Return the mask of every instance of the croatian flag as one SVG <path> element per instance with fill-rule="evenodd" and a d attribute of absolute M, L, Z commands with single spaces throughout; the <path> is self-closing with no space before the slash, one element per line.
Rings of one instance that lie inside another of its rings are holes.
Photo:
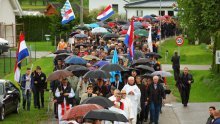
<path fill-rule="evenodd" d="M 70 3 L 69 0 L 67 0 L 64 5 L 62 9 L 61 10 L 61 14 L 63 18 L 62 19 L 62 23 L 61 21 L 62 25 L 63 25 L 69 22 L 70 22 L 70 21 L 75 19 L 75 15 L 72 8 Z"/>
<path fill-rule="evenodd" d="M 103 21 L 107 19 L 113 15 L 114 13 L 113 9 L 111 5 L 108 5 L 102 12 L 98 14 L 97 19 Z"/>
<path fill-rule="evenodd" d="M 19 37 L 20 41 L 19 42 L 17 51 L 16 56 L 16 61 L 14 71 L 15 75 L 14 73 L 14 80 L 18 82 L 19 82 L 20 78 L 20 74 L 21 64 L 22 60 L 26 58 L 26 57 L 30 55 L 29 54 L 25 41 L 24 35 L 22 32 L 20 35 L 20 39 Z"/>
<path fill-rule="evenodd" d="M 132 18 L 131 23 L 128 30 L 126 35 L 125 38 L 124 42 L 125 44 L 129 49 L 129 54 L 132 60 L 133 60 L 134 54 L 134 44 L 133 46 L 134 41 L 133 43 L 134 37 L 134 22 Z"/>

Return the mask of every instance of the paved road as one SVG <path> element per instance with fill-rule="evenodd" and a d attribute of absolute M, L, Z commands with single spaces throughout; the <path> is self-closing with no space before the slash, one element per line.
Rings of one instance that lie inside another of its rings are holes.
<path fill-rule="evenodd" d="M 185 68 L 183 67 L 188 67 L 190 71 L 191 70 L 210 70 L 211 66 L 212 65 L 185 65 L 181 64 L 180 66 L 180 70 L 183 70 Z M 173 71 L 172 66 L 171 64 L 162 64 L 162 70 L 167 71 L 171 71 L 172 69 Z"/>

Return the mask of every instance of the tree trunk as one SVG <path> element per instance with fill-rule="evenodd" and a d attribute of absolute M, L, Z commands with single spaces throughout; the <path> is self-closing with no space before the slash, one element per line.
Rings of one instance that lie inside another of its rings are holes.
<path fill-rule="evenodd" d="M 220 50 L 220 31 L 219 31 L 214 34 L 214 39 L 213 54 L 212 69 L 215 73 L 220 73 L 220 65 L 218 64 L 216 64 L 216 50 Z"/>

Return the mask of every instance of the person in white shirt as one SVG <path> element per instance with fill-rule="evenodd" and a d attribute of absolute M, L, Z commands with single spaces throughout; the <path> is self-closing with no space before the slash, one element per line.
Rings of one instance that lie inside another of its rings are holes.
<path fill-rule="evenodd" d="M 130 124 L 134 118 L 134 112 L 133 114 L 130 98 L 129 100 L 126 96 L 126 91 L 124 90 L 121 91 L 122 99 L 121 100 L 124 104 L 124 108 L 125 116 L 129 121 Z"/>
<path fill-rule="evenodd" d="M 108 100 L 115 101 L 116 100 L 116 96 L 121 92 L 117 89 L 114 90 L 114 95 L 113 95 L 107 99 L 110 99 Z"/>
<path fill-rule="evenodd" d="M 140 108 L 140 100 L 141 94 L 140 90 L 134 82 L 135 82 L 134 77 L 130 76 L 128 79 L 128 83 L 126 84 L 122 90 L 125 90 L 127 95 L 127 98 L 130 99 L 133 113 L 134 115 L 134 119 L 132 119 L 132 124 L 136 124 L 137 120 L 138 108 Z"/>

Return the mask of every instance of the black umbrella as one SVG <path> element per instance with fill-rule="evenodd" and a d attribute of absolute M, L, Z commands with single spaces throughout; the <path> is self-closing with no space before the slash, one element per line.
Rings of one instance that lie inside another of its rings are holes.
<path fill-rule="evenodd" d="M 153 76 L 151 74 L 147 73 L 141 76 L 143 77 L 152 78 Z"/>
<path fill-rule="evenodd" d="M 135 60 L 133 61 L 132 66 L 143 65 L 152 65 L 150 64 L 151 60 L 148 58 L 141 58 L 137 60 Z"/>
<path fill-rule="evenodd" d="M 76 38 L 87 38 L 89 36 L 85 34 L 77 34 L 73 36 Z"/>
<path fill-rule="evenodd" d="M 158 58 L 162 58 L 162 56 L 157 53 L 153 52 L 150 52 L 145 55 L 147 57 L 153 57 L 151 56 Z"/>
<path fill-rule="evenodd" d="M 91 97 L 84 100 L 81 104 L 97 104 L 105 108 L 108 108 L 113 106 L 114 105 L 113 102 L 106 98 L 101 96 L 94 96 L 96 97 Z"/>
<path fill-rule="evenodd" d="M 128 122 L 127 118 L 122 114 L 121 114 L 117 112 L 112 111 L 105 109 L 101 109 L 103 110 L 93 110 L 89 112 L 85 115 L 83 119 L 87 119 L 102 120 L 114 121 L 123 122 Z"/>
<path fill-rule="evenodd" d="M 71 65 L 65 68 L 65 69 L 69 71 L 73 71 L 72 72 L 74 75 L 80 77 L 78 76 L 82 76 L 90 70 L 84 66 L 78 65 Z"/>
<path fill-rule="evenodd" d="M 99 69 L 107 72 L 116 71 L 126 71 L 126 69 L 122 66 L 118 64 L 107 64 L 103 66 Z"/>
<path fill-rule="evenodd" d="M 80 33 L 77 32 L 72 32 L 69 36 L 73 37 L 75 35 Z"/>
<path fill-rule="evenodd" d="M 150 67 L 146 65 L 139 65 L 135 67 L 135 68 L 145 71 L 154 72 L 155 71 L 154 68 Z"/>
<path fill-rule="evenodd" d="M 116 21 L 117 24 L 122 25 L 128 24 L 128 22 L 123 20 L 118 20 L 120 21 Z"/>
<path fill-rule="evenodd" d="M 105 34 L 103 37 L 104 40 L 108 40 L 112 38 L 118 38 L 119 36 L 119 35 L 111 33 L 112 34 Z"/>
<path fill-rule="evenodd" d="M 76 48 L 80 48 L 80 46 L 83 46 L 84 48 L 88 46 L 85 44 L 79 44 L 74 47 Z"/>
<path fill-rule="evenodd" d="M 109 73 L 102 70 L 92 70 L 88 72 L 82 77 L 87 78 L 98 78 L 96 79 L 102 78 L 106 78 L 104 79 L 112 77 L 111 76 Z"/>
<path fill-rule="evenodd" d="M 58 51 L 54 52 L 54 54 L 67 53 L 69 52 L 66 50 L 56 50 Z"/>
<path fill-rule="evenodd" d="M 140 58 L 145 58 L 145 57 L 144 53 L 139 50 L 134 50 L 134 59 L 136 60 Z"/>
<path fill-rule="evenodd" d="M 71 55 L 68 53 L 60 53 L 59 55 L 58 53 L 54 59 L 57 60 L 61 60 L 59 59 L 63 60 L 69 56 Z"/>
<path fill-rule="evenodd" d="M 149 16 L 156 17 L 158 16 L 154 14 L 152 14 Z"/>

